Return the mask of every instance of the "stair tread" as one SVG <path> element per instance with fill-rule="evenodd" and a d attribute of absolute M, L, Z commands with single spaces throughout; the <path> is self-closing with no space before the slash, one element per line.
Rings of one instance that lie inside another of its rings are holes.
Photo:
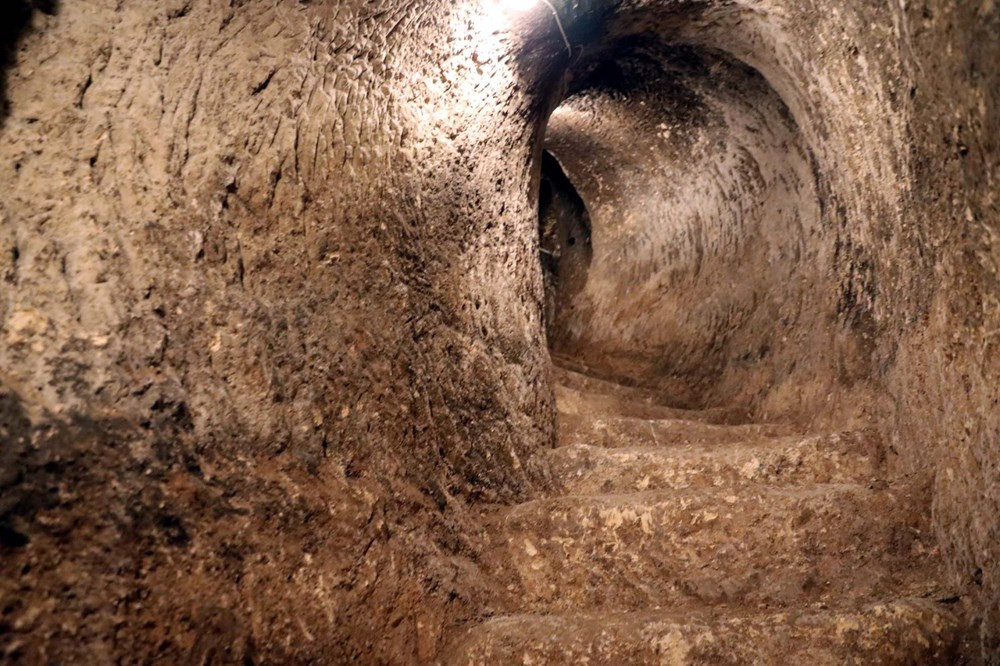
<path fill-rule="evenodd" d="M 540 454 L 548 463 L 564 494 L 641 491 L 647 489 L 679 489 L 695 486 L 741 486 L 752 483 L 846 482 L 867 479 L 877 472 L 882 453 L 877 443 L 862 433 L 832 433 L 808 437 L 790 436 L 732 442 L 722 446 L 710 447 L 686 443 L 669 446 L 642 446 L 603 447 L 586 444 L 572 444 L 551 449 Z"/>
<path fill-rule="evenodd" d="M 451 664 L 789 664 L 954 664 L 961 640 L 961 625 L 950 607 L 933 599 L 955 598 L 935 582 L 939 564 L 924 495 L 917 483 L 883 481 L 886 453 L 878 438 L 867 432 L 804 434 L 785 424 L 747 423 L 743 409 L 685 409 L 671 404 L 660 390 L 624 386 L 557 367 L 557 411 L 560 446 L 539 453 L 533 462 L 552 474 L 552 493 L 494 513 L 484 562 L 505 588 L 516 614 L 495 617 L 465 632 L 450 654 Z"/>
<path fill-rule="evenodd" d="M 838 483 L 812 483 L 796 486 L 787 487 L 768 484 L 755 484 L 737 494 L 735 488 L 723 487 L 666 489 L 601 493 L 585 493 L 535 499 L 516 505 L 511 510 L 511 514 L 536 505 L 557 503 L 566 506 L 585 506 L 589 503 L 596 504 L 654 504 L 701 497 L 723 500 L 728 504 L 735 504 L 741 501 L 768 496 L 804 498 L 821 497 L 843 491 L 871 492 L 875 490 L 862 483 L 850 482 Z"/>
<path fill-rule="evenodd" d="M 560 385 L 555 386 L 556 401 L 560 411 L 567 414 L 576 414 L 618 416 L 652 419 L 663 419 L 676 418 L 722 424 L 737 424 L 746 423 L 748 416 L 747 411 L 741 408 L 713 407 L 698 409 L 682 408 L 665 404 L 653 397 L 638 399 L 634 397 L 611 394 Z"/>
<path fill-rule="evenodd" d="M 686 664 L 748 663 L 769 664 L 803 663 L 818 664 L 871 663 L 886 664 L 951 664 L 961 636 L 957 616 L 945 606 L 928 599 L 897 598 L 856 607 L 837 608 L 803 607 L 778 611 L 760 610 L 693 611 L 689 609 L 615 613 L 525 614 L 496 617 L 468 631 L 452 652 L 451 664 L 489 664 L 493 663 Z"/>
<path fill-rule="evenodd" d="M 756 441 L 770 438 L 795 435 L 794 429 L 784 424 L 756 424 L 722 425 L 678 418 L 660 419 L 645 419 L 636 417 L 579 415 L 560 413 L 558 419 L 560 445 L 585 444 L 610 447 L 641 446 L 672 446 L 686 444 L 698 444 L 709 446 Z"/>
<path fill-rule="evenodd" d="M 534 500 L 511 508 L 501 521 L 502 557 L 518 582 L 523 598 L 535 608 L 586 607 L 631 608 L 680 602 L 695 598 L 714 602 L 743 598 L 753 603 L 775 601 L 790 603 L 800 599 L 845 594 L 865 596 L 898 584 L 907 571 L 935 554 L 925 543 L 928 534 L 922 514 L 909 511 L 907 489 L 873 489 L 861 484 L 841 483 L 786 487 L 762 485 L 739 489 L 710 487 L 593 495 L 571 495 Z"/>
<path fill-rule="evenodd" d="M 564 362 L 553 366 L 553 377 L 558 385 L 593 393 L 609 395 L 626 396 L 636 400 L 649 400 L 663 404 L 668 398 L 664 392 L 655 388 L 621 384 L 609 379 L 605 379 L 568 367 Z"/>

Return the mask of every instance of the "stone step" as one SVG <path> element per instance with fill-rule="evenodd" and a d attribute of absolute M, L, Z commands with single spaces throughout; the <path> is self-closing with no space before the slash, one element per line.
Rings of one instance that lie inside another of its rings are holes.
<path fill-rule="evenodd" d="M 587 391 L 556 384 L 555 389 L 556 400 L 559 411 L 568 414 L 592 416 L 619 416 L 649 419 L 679 419 L 721 424 L 735 424 L 746 423 L 749 418 L 748 412 L 743 408 L 720 407 L 695 410 L 679 408 L 657 403 L 652 397 L 642 399 L 634 396 Z"/>
<path fill-rule="evenodd" d="M 523 615 L 494 618 L 472 629 L 453 648 L 446 663 L 452 666 L 486 666 L 495 664 L 621 666 L 665 665 L 682 666 L 730 664 L 836 666 L 848 664 L 890 666 L 948 666 L 958 663 L 961 632 L 958 619 L 946 606 L 926 599 L 901 599 L 850 609 L 809 608 L 779 612 L 716 614 L 709 613 L 647 612 L 621 614 Z"/>
<path fill-rule="evenodd" d="M 555 365 L 553 369 L 553 378 L 556 385 L 593 396 L 603 396 L 614 398 L 622 403 L 631 402 L 669 407 L 691 408 L 691 405 L 676 403 L 674 393 L 656 388 L 622 384 L 614 381 L 600 378 L 587 372 L 582 368 L 569 368 L 564 365 Z M 729 407 L 730 411 L 737 411 Z"/>
<path fill-rule="evenodd" d="M 603 379 L 593 370 L 584 365 L 572 362 L 564 358 L 555 358 L 552 367 L 553 377 L 557 384 L 590 392 L 620 395 L 632 395 L 641 400 L 651 398 L 657 401 L 662 401 L 666 399 L 664 393 L 654 388 L 642 387 L 636 384 L 629 385 L 610 379 Z"/>
<path fill-rule="evenodd" d="M 609 416 L 596 416 L 592 414 L 568 414 L 560 412 L 558 416 L 559 441 L 561 445 L 585 444 L 594 446 L 613 447 L 700 445 L 707 447 L 743 442 L 759 441 L 764 439 L 794 434 L 794 429 L 789 426 L 777 424 L 720 425 L 691 420 L 669 419 L 655 420 L 629 417 Z"/>
<path fill-rule="evenodd" d="M 711 603 L 741 602 L 750 605 L 786 604 L 837 597 L 859 599 L 886 592 L 904 583 L 911 570 L 928 556 L 926 514 L 909 491 L 850 484 L 820 484 L 789 488 L 758 486 L 651 491 L 619 495 L 571 496 L 537 500 L 513 507 L 501 520 L 498 560 L 506 563 L 513 594 L 530 609 L 563 610 L 589 608 L 629 610 L 658 607 L 695 600 Z"/>
<path fill-rule="evenodd" d="M 741 487 L 750 484 L 770 483 L 780 485 L 810 483 L 843 483 L 855 481 L 870 481 L 878 472 L 884 455 L 876 438 L 869 434 L 852 432 L 804 437 L 784 437 L 707 448 L 701 445 L 685 444 L 671 446 L 610 448 L 579 444 L 550 449 L 539 456 L 548 466 L 562 494 L 624 493 L 647 490 L 721 486 Z"/>

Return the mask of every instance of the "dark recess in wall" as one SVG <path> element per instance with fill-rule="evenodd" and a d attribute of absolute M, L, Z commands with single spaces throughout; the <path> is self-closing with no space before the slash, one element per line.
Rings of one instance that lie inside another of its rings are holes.
<path fill-rule="evenodd" d="M 541 179 L 539 194 L 539 226 L 541 257 L 546 298 L 545 317 L 550 344 L 559 338 L 561 321 L 564 317 L 564 309 L 570 308 L 573 296 L 581 290 L 586 283 L 588 270 L 592 259 L 591 230 L 590 217 L 585 203 L 555 157 L 547 151 L 543 151 Z"/>
<path fill-rule="evenodd" d="M 9 66 L 14 63 L 16 50 L 21 38 L 28 30 L 35 12 L 39 11 L 53 16 L 59 9 L 59 0 L 5 0 L 0 6 L 0 127 L 8 115 L 8 107 L 6 73 Z"/>

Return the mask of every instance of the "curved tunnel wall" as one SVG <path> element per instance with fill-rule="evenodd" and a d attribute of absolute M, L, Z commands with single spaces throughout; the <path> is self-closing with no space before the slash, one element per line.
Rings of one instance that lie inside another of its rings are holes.
<path fill-rule="evenodd" d="M 573 184 L 566 175 L 561 164 L 547 151 L 543 151 L 542 158 L 539 191 L 539 234 L 542 270 L 545 294 L 545 318 L 547 338 L 551 344 L 564 336 L 567 322 L 574 314 L 576 297 L 585 287 L 593 257 L 591 217 L 588 208 Z"/>
<path fill-rule="evenodd" d="M 595 271 L 605 271 L 609 286 L 601 296 L 602 277 L 590 281 L 588 298 L 577 303 L 576 327 L 556 343 L 585 354 L 595 367 L 623 379 L 658 384 L 688 405 L 735 401 L 757 408 L 762 416 L 812 420 L 838 413 L 858 419 L 877 399 L 869 380 L 882 362 L 875 349 L 880 326 L 899 318 L 879 309 L 921 279 L 916 271 L 905 274 L 889 256 L 922 261 L 919 250 L 900 242 L 903 206 L 908 190 L 906 151 L 901 149 L 909 108 L 900 80 L 892 79 L 903 70 L 898 49 L 865 55 L 845 30 L 864 21 L 862 14 L 839 18 L 844 58 L 834 58 L 832 36 L 811 44 L 809 27 L 831 19 L 818 7 L 777 8 L 765 2 L 667 4 L 638 1 L 618 3 L 603 23 L 603 38 L 585 46 L 582 57 L 570 67 L 568 102 L 551 117 L 550 144 L 585 195 L 600 199 L 604 217 L 618 222 L 595 226 Z M 686 238 L 667 242 L 667 225 L 653 225 L 652 217 L 667 218 L 661 202 L 674 192 L 690 212 Z M 634 237 L 614 236 L 602 248 L 601 227 L 612 228 L 630 214 Z M 680 137 L 699 135 L 708 143 L 685 154 Z M 609 297 L 615 283 L 632 291 L 619 304 Z M 582 110 L 598 124 L 592 130 L 578 118 Z M 594 19 L 584 10 L 572 17 L 585 25 Z M 656 139 L 662 125 L 671 128 L 672 139 Z M 906 38 L 897 24 L 886 40 Z M 666 175 L 671 162 L 684 173 Z M 905 295 L 905 308 L 921 308 Z M 694 162 L 681 170 L 682 155 Z M 640 196 L 624 196 L 631 186 Z"/>
<path fill-rule="evenodd" d="M 722 349 L 705 344 L 698 327 L 679 335 L 654 352 L 642 344 L 665 334 L 650 323 L 660 297 L 644 308 L 607 301 L 597 280 L 589 280 L 578 328 L 556 341 L 556 350 L 575 351 L 610 374 L 656 384 L 693 404 L 733 400 L 753 406 L 760 417 L 874 426 L 885 437 L 900 472 L 933 478 L 935 522 L 955 585 L 968 587 L 984 618 L 984 652 L 988 660 L 1000 653 L 1000 539 L 997 471 L 998 439 L 996 325 L 1000 318 L 996 295 L 998 218 L 989 172 L 996 169 L 1000 120 L 994 61 L 1000 52 L 995 36 L 1000 20 L 995 6 L 965 7 L 944 3 L 836 6 L 813 2 L 662 3 L 636 0 L 618 3 L 594 60 L 615 59 L 618 40 L 638 35 L 655 43 L 717 53 L 757 70 L 785 109 L 797 136 L 788 153 L 805 152 L 818 208 L 818 232 L 801 234 L 803 254 L 748 277 L 735 268 L 755 265 L 771 241 L 756 245 L 757 258 L 735 254 L 710 260 L 751 293 L 783 274 L 792 278 L 760 303 L 762 313 L 779 311 L 772 323 L 733 316 L 722 301 L 741 303 L 739 294 L 713 293 L 716 304 L 695 303 L 672 321 L 693 321 L 697 310 L 716 313 L 700 320 L 709 329 L 723 319 L 734 325 L 720 337 Z M 647 256 L 658 254 L 652 237 L 637 242 L 628 234 L 613 239 L 621 254 L 601 245 L 601 217 L 609 229 L 618 229 L 626 212 L 649 220 L 650 210 L 621 195 L 631 187 L 616 180 L 662 184 L 649 170 L 630 170 L 622 143 L 602 141 L 614 118 L 631 115 L 641 121 L 657 114 L 611 95 L 603 85 L 588 91 L 585 74 L 571 76 L 566 112 L 553 115 L 550 144 L 594 210 L 594 270 L 623 283 L 608 258 L 622 259 L 621 273 L 636 272 L 638 291 L 653 294 Z M 610 131 L 640 147 L 656 144 L 648 131 L 638 134 L 626 128 Z M 784 157 L 784 146 L 774 143 L 757 149 L 753 161 Z M 803 210 L 811 209 L 809 188 L 791 186 L 779 176 L 779 189 L 795 190 Z M 576 110 L 592 114 L 599 129 L 594 132 L 572 118 Z M 706 257 L 690 250 L 689 278 L 698 283 L 696 266 Z M 605 331 L 615 330 L 638 341 L 624 348 Z M 609 199 L 623 199 L 621 210 L 602 206 Z M 754 342 L 769 350 L 753 361 Z M 689 297 L 680 288 L 671 296 L 681 303 Z M 721 213 L 707 227 L 723 230 Z M 716 178 L 701 170 L 697 177 L 705 184 Z M 696 381 L 676 381 L 678 368 Z M 583 149 L 596 135 L 599 151 Z M 697 237 L 705 226 L 701 220 L 690 228 Z M 764 170 L 782 175 L 788 163 Z M 751 136 L 735 125 L 731 136 Z M 687 370 L 700 362 L 707 373 Z M 793 165 L 783 176 L 803 172 Z M 711 86 L 705 76 L 699 94 Z"/>
<path fill-rule="evenodd" d="M 814 169 L 798 129 L 778 96 L 757 72 L 716 52 L 631 40 L 609 52 L 551 118 L 545 145 L 562 160 L 592 211 L 594 256 L 585 289 L 572 300 L 563 335 L 549 341 L 557 352 L 579 356 L 591 367 L 632 381 L 660 385 L 682 404 L 741 400 L 774 382 L 773 370 L 789 371 L 784 337 L 806 325 L 812 312 L 831 309 L 817 279 L 832 257 L 832 243 L 822 227 Z M 760 368 L 770 367 L 773 373 L 761 375 Z"/>

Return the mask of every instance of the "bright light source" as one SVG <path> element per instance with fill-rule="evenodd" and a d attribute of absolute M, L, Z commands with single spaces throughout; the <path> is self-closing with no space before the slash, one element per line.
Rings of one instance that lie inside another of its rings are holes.
<path fill-rule="evenodd" d="M 563 41 L 566 46 L 568 53 L 571 59 L 573 55 L 573 50 L 556 9 L 551 0 L 494 0 L 485 5 L 493 10 L 487 12 L 499 16 L 495 13 L 498 9 L 508 13 L 521 12 L 525 12 L 532 9 L 541 3 L 545 4 L 551 12 Z"/>
<path fill-rule="evenodd" d="M 513 11 L 523 12 L 531 9 L 539 4 L 539 0 L 499 0 L 500 6 L 506 10 Z"/>

